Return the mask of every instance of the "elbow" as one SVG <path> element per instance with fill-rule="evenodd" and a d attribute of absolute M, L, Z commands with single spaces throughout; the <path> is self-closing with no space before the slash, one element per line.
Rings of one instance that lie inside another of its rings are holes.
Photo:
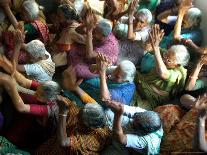
<path fill-rule="evenodd" d="M 174 35 L 174 41 L 178 42 L 182 40 L 181 39 L 180 35 Z"/>
<path fill-rule="evenodd" d="M 166 80 L 170 77 L 169 76 L 167 73 L 163 72 L 161 73 L 160 74 L 160 78 L 164 80 Z"/>
<path fill-rule="evenodd" d="M 16 110 L 21 113 L 25 113 L 27 111 L 25 107 L 23 106 L 16 106 Z"/>

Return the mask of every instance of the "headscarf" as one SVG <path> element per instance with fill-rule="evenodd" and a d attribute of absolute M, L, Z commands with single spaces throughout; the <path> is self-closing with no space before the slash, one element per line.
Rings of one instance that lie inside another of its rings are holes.
<path fill-rule="evenodd" d="M 80 16 L 79 15 L 73 6 L 72 6 L 68 4 L 64 4 L 59 6 L 58 5 L 58 9 L 60 9 L 63 13 L 66 19 L 69 20 L 74 20 L 79 21 L 80 20 Z"/>

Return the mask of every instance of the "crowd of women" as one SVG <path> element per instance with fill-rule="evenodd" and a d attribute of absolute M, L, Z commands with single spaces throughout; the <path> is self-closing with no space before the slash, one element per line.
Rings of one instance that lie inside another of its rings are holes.
<path fill-rule="evenodd" d="M 23 155 L 33 154 L 40 155 L 62 155 L 66 154 L 85 155 L 130 155 L 145 154 L 152 155 L 177 153 L 175 154 L 207 152 L 207 146 L 205 124 L 207 113 L 207 96 L 206 92 L 207 84 L 207 48 L 202 47 L 203 35 L 200 25 L 202 18 L 202 11 L 194 5 L 196 0 L 51 0 L 0 0 L 0 154 L 4 155 L 8 154 Z"/>

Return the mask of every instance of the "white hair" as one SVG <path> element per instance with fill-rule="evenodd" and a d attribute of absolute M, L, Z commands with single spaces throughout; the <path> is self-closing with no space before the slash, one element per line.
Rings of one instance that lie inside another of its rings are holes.
<path fill-rule="evenodd" d="M 135 66 L 131 61 L 127 60 L 123 60 L 123 62 L 122 60 L 118 66 L 120 66 L 120 69 L 124 72 L 125 76 L 123 79 L 125 81 L 133 82 L 135 75 L 136 71 L 136 67 Z"/>
<path fill-rule="evenodd" d="M 32 40 L 31 42 L 27 43 L 25 49 L 33 58 L 38 59 L 36 58 L 41 58 L 45 55 L 47 51 L 46 52 L 45 46 L 41 41 L 37 40 Z"/>
<path fill-rule="evenodd" d="M 142 14 L 144 15 L 145 21 L 146 19 L 148 24 L 151 23 L 152 19 L 152 14 L 150 10 L 143 8 L 145 9 L 141 9 L 137 11 L 137 15 Z"/>
<path fill-rule="evenodd" d="M 201 10 L 195 7 L 191 8 L 190 8 L 187 13 L 186 16 L 187 14 L 187 19 L 190 24 L 191 22 L 192 27 L 196 27 L 200 26 L 202 14 Z"/>
<path fill-rule="evenodd" d="M 170 50 L 175 53 L 177 64 L 178 64 L 182 66 L 187 66 L 190 59 L 190 55 L 187 49 L 184 45 L 174 45 L 172 46 L 171 46 L 169 50 Z"/>
<path fill-rule="evenodd" d="M 34 20 L 38 18 L 40 12 L 39 7 L 39 5 L 33 0 L 28 0 L 24 1 L 22 5 L 25 10 L 27 13 L 30 20 Z"/>

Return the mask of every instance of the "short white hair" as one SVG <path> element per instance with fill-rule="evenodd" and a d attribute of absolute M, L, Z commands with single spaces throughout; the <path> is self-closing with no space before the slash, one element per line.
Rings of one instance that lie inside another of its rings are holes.
<path fill-rule="evenodd" d="M 187 66 L 190 59 L 190 55 L 187 49 L 184 45 L 174 45 L 172 46 L 171 46 L 169 50 L 170 50 L 175 53 L 177 64 L 178 64 L 182 66 Z"/>
<path fill-rule="evenodd" d="M 30 20 L 34 20 L 38 18 L 40 12 L 39 7 L 39 5 L 33 0 L 28 0 L 24 1 L 22 5 L 25 10 L 27 13 Z"/>
<path fill-rule="evenodd" d="M 152 14 L 150 10 L 144 8 L 142 9 L 141 9 L 137 11 L 137 15 L 142 14 L 144 15 L 144 20 L 146 20 L 148 24 L 152 22 Z"/>
<path fill-rule="evenodd" d="M 38 58 L 42 58 L 46 53 L 45 45 L 40 41 L 38 40 L 32 40 L 32 41 L 26 44 L 25 49 L 30 55 L 36 59 Z"/>
<path fill-rule="evenodd" d="M 131 61 L 127 60 L 122 60 L 124 61 L 121 61 L 119 65 L 118 65 L 123 72 L 124 72 L 125 76 L 123 79 L 124 81 L 133 82 L 134 80 L 135 75 L 136 71 L 136 67 L 135 66 Z"/>
<path fill-rule="evenodd" d="M 187 19 L 190 24 L 191 22 L 192 27 L 196 27 L 200 26 L 202 15 L 202 14 L 201 10 L 195 7 L 191 8 L 190 8 L 187 13 L 188 14 L 186 14 L 188 19 Z"/>

